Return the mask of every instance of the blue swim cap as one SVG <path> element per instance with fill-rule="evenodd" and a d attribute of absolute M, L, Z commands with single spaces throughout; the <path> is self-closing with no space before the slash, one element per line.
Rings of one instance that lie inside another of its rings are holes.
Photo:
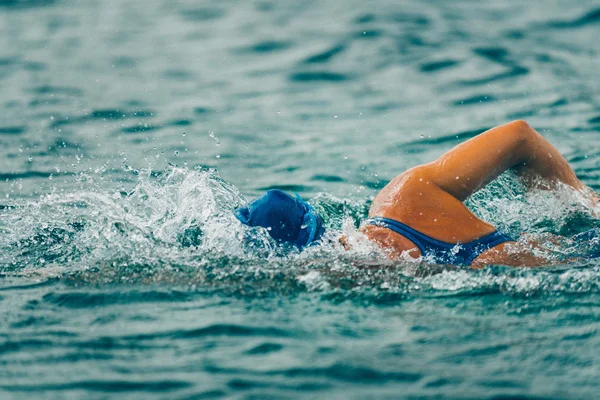
<path fill-rule="evenodd" d="M 254 227 L 258 226 L 266 228 L 271 237 L 280 242 L 289 242 L 301 249 L 319 240 L 324 232 L 323 223 L 321 218 L 310 205 L 302 200 L 299 195 L 293 197 L 280 190 L 270 190 L 266 193 L 245 206 L 235 210 L 234 214 L 243 224 Z"/>

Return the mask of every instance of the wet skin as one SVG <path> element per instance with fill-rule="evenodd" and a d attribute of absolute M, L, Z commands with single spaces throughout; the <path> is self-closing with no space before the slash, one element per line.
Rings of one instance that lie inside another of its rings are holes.
<path fill-rule="evenodd" d="M 564 183 L 588 198 L 592 204 L 595 199 L 591 190 L 578 179 L 566 160 L 554 146 L 522 119 L 494 128 L 458 145 L 430 163 L 414 167 L 397 176 L 375 197 L 369 212 L 370 217 L 378 216 L 397 220 L 435 239 L 450 243 L 469 242 L 495 231 L 495 227 L 475 216 L 462 202 L 508 169 L 514 170 L 523 180 L 528 188 L 552 189 L 558 183 Z M 540 266 L 549 264 L 549 259 L 531 254 L 536 242 L 525 240 L 503 243 L 480 254 L 470 265 L 476 269 L 492 264 L 515 266 Z M 366 236 L 386 250 L 391 258 L 406 256 L 418 258 L 422 253 L 409 239 L 384 227 L 369 225 L 360 229 Z"/>

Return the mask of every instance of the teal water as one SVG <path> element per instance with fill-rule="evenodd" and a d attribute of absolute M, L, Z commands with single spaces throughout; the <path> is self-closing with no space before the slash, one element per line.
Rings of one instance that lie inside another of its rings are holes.
<path fill-rule="evenodd" d="M 249 2 L 0 0 L 0 329 L 0 398 L 382 398 L 531 399 L 595 398 L 600 387 L 600 262 L 592 260 L 535 270 L 494 267 L 476 271 L 415 263 L 391 263 L 353 232 L 380 187 L 405 169 L 433 159 L 450 147 L 490 127 L 523 117 L 558 146 L 585 184 L 600 190 L 600 93 L 597 34 L 600 21 L 598 2 L 555 0 L 540 2 L 413 1 Z M 509 173 L 469 200 L 470 209 L 510 233 L 570 235 L 600 225 L 598 219 L 571 193 L 527 193 Z M 292 255 L 275 246 L 264 232 L 244 230 L 231 215 L 231 209 L 271 187 L 299 192 L 325 216 L 331 237 L 344 231 L 355 245 L 348 253 L 333 243 Z M 564 251 L 555 250 L 557 260 L 579 250 L 570 242 Z"/>

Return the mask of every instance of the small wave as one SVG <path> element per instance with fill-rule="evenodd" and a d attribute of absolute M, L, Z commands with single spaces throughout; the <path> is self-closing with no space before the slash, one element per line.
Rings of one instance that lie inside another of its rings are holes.
<path fill-rule="evenodd" d="M 181 10 L 180 14 L 185 20 L 193 22 L 202 22 L 216 20 L 221 18 L 226 15 L 226 10 L 219 8 L 207 8 L 200 7 L 198 8 L 185 9 Z"/>
<path fill-rule="evenodd" d="M 335 46 L 323 52 L 319 53 L 313 55 L 308 57 L 303 63 L 310 64 L 316 64 L 329 62 L 333 58 L 339 54 L 346 50 L 346 45 L 342 43 Z"/>
<path fill-rule="evenodd" d="M 257 327 L 252 327 L 236 325 L 217 324 L 202 328 L 191 330 L 175 332 L 169 335 L 173 337 L 187 339 L 210 336 L 246 336 L 269 337 L 284 337 L 295 336 L 292 333 L 278 328 L 265 326 Z"/>
<path fill-rule="evenodd" d="M 276 343 L 266 342 L 252 348 L 246 351 L 245 353 L 250 355 L 265 354 L 273 353 L 281 351 L 284 347 L 283 345 Z"/>
<path fill-rule="evenodd" d="M 374 369 L 358 365 L 335 363 L 329 366 L 309 368 L 294 368 L 265 371 L 257 371 L 246 369 L 220 367 L 215 365 L 207 368 L 210 373 L 232 373 L 248 375 L 283 376 L 290 378 L 321 377 L 342 381 L 351 381 L 355 383 L 366 384 L 380 384 L 391 381 L 398 382 L 415 382 L 421 379 L 422 375 L 414 372 Z"/>
<path fill-rule="evenodd" d="M 291 47 L 293 43 L 288 41 L 277 41 L 271 40 L 269 41 L 263 41 L 240 49 L 241 52 L 258 53 L 273 53 L 285 50 Z"/>
<path fill-rule="evenodd" d="M 464 131 L 437 137 L 422 138 L 418 140 L 403 143 L 398 145 L 397 148 L 411 153 L 416 153 L 423 152 L 432 146 L 447 143 L 459 143 L 469 139 L 489 129 L 489 127 L 485 127 L 472 130 Z"/>
<path fill-rule="evenodd" d="M 109 306 L 116 304 L 122 304 L 154 302 L 172 302 L 185 301 L 192 297 L 191 293 L 175 291 L 142 291 L 144 292 L 128 291 L 125 296 L 121 291 L 113 293 L 91 293 L 87 291 L 85 292 L 51 293 L 45 294 L 42 301 L 55 305 L 68 308 L 91 308 Z"/>
<path fill-rule="evenodd" d="M 53 384 L 12 385 L 6 385 L 0 386 L 3 389 L 10 392 L 49 392 L 56 391 L 63 392 L 77 390 L 85 390 L 93 392 L 102 392 L 106 393 L 117 392 L 143 392 L 156 393 L 173 391 L 193 386 L 193 383 L 186 381 L 179 381 L 173 380 L 159 381 L 155 380 L 149 381 L 141 381 L 119 380 L 115 381 L 107 380 L 90 380 L 88 381 L 78 381 L 69 383 Z"/>
<path fill-rule="evenodd" d="M 23 126 L 6 126 L 4 127 L 0 126 L 0 135 L 19 135 L 25 132 L 27 128 Z"/>
<path fill-rule="evenodd" d="M 84 115 L 68 116 L 58 119 L 51 124 L 51 128 L 56 129 L 70 125 L 83 124 L 90 122 L 95 122 L 102 121 L 102 122 L 133 119 L 150 118 L 156 116 L 155 112 L 148 110 L 132 110 L 110 109 L 98 109 L 92 111 L 88 114 Z"/>
<path fill-rule="evenodd" d="M 52 171 L 54 172 L 44 171 L 27 171 L 25 172 L 0 173 L 0 180 L 15 180 L 20 179 L 43 178 L 48 178 L 52 176 L 71 176 L 75 174 L 67 172 L 60 172 Z"/>
<path fill-rule="evenodd" d="M 459 64 L 459 61 L 450 59 L 446 60 L 433 61 L 426 63 L 420 65 L 420 71 L 427 73 L 433 73 L 445 69 L 453 67 Z"/>
<path fill-rule="evenodd" d="M 600 22 L 600 8 L 592 10 L 577 18 L 570 20 L 566 20 L 554 21 L 547 23 L 546 27 L 547 26 L 551 28 L 570 29 L 578 28 L 583 27 L 590 24 L 594 24 Z"/>
<path fill-rule="evenodd" d="M 317 72 L 299 72 L 291 74 L 289 78 L 291 81 L 300 82 L 340 82 L 350 80 L 351 78 L 349 75 L 341 73 L 330 72 L 322 71 Z"/>

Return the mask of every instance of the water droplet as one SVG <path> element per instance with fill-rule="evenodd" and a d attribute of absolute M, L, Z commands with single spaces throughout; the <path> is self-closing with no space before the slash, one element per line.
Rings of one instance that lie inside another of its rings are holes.
<path fill-rule="evenodd" d="M 422 134 L 421 133 L 420 138 L 424 138 L 424 135 Z"/>
<path fill-rule="evenodd" d="M 183 131 L 182 136 L 185 136 L 186 134 L 186 132 L 184 132 Z"/>
<path fill-rule="evenodd" d="M 179 155 L 179 151 L 174 151 L 175 156 L 178 156 Z"/>
<path fill-rule="evenodd" d="M 217 160 L 218 159 L 221 157 L 218 153 L 216 156 Z"/>

